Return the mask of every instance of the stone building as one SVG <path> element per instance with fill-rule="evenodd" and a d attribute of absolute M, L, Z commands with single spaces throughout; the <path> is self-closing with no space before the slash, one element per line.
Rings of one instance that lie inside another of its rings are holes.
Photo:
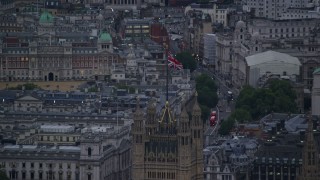
<path fill-rule="evenodd" d="M 302 162 L 301 156 L 302 148 L 301 139 L 299 135 L 287 134 L 288 135 L 282 134 L 284 135 L 279 135 L 273 139 L 270 138 L 263 142 L 261 146 L 255 155 L 256 157 L 252 165 L 252 173 L 250 179 L 254 180 L 271 179 L 280 179 L 295 180 L 300 173 Z"/>
<path fill-rule="evenodd" d="M 313 76 L 314 80 L 313 78 L 312 96 L 312 115 L 320 116 L 320 94 L 319 90 L 320 86 L 320 68 L 318 68 L 314 71 Z"/>
<path fill-rule="evenodd" d="M 164 108 L 160 114 L 157 114 L 156 105 L 155 103 L 150 101 L 147 110 L 146 114 L 138 107 L 134 116 L 134 123 L 132 127 L 133 144 L 132 149 L 132 180 L 155 179 L 199 179 L 199 180 L 204 178 L 203 171 L 203 156 L 202 152 L 203 146 L 203 124 L 201 118 L 201 111 L 197 101 L 197 94 L 186 104 L 179 117 L 174 116 L 167 102 Z M 187 112 L 188 111 L 192 114 L 190 118 Z"/>
<path fill-rule="evenodd" d="M 22 30 L 22 25 L 18 23 L 17 22 L 17 18 L 14 16 L 9 14 L 5 14 L 0 16 L 0 32 L 21 32 Z"/>
<path fill-rule="evenodd" d="M 317 140 L 320 137 L 318 136 L 315 137 L 314 128 L 314 122 L 312 116 L 309 116 L 308 119 L 308 128 L 307 128 L 305 137 L 304 142 L 304 146 L 302 154 L 302 165 L 301 172 L 297 179 L 298 180 L 315 180 L 319 179 L 320 174 L 319 173 L 319 148 Z"/>
<path fill-rule="evenodd" d="M 262 19 L 252 19 L 246 23 L 242 21 L 238 21 L 238 22 L 233 33 L 227 32 L 223 32 L 217 35 L 217 65 L 216 70 L 221 71 L 223 75 L 232 74 L 232 83 L 235 87 L 240 88 L 245 85 L 246 75 L 243 71 L 242 74 L 240 69 L 246 65 L 245 57 L 269 50 L 274 50 L 278 52 L 285 53 L 298 58 L 302 66 L 299 79 L 304 84 L 305 88 L 312 88 L 312 73 L 315 67 L 319 66 L 319 62 L 317 59 L 319 46 L 318 42 L 318 27 L 317 29 L 318 19 L 303 20 L 305 21 L 293 20 L 289 21 L 285 20 L 277 21 Z M 233 39 L 229 37 L 233 35 Z"/>
<path fill-rule="evenodd" d="M 310 1 L 305 0 L 289 1 L 291 0 L 276 1 L 266 0 L 260 1 L 250 0 L 246 0 L 242 2 L 243 6 L 243 8 L 249 12 L 253 12 L 253 14 L 257 17 L 261 17 L 273 19 L 280 19 L 282 14 L 286 12 L 288 8 L 306 8 L 309 4 Z"/>
<path fill-rule="evenodd" d="M 91 37 L 87 35 L 83 35 L 77 40 L 75 40 L 74 36 L 80 36 L 75 34 L 71 35 L 61 35 L 47 34 L 35 35 L 26 33 L 18 35 L 2 36 L 3 41 L 0 45 L 1 46 L 0 63 L 0 77 L 1 81 L 37 80 L 44 81 L 54 81 L 82 79 L 96 79 L 101 76 L 104 77 L 110 74 L 112 64 L 124 62 L 118 55 L 113 53 L 113 48 L 112 39 L 109 33 L 102 31 L 98 37 Z M 44 27 L 43 31 L 47 31 L 48 26 L 41 26 L 40 29 Z"/>
<path fill-rule="evenodd" d="M 49 131 L 52 133 L 42 132 L 41 137 L 51 137 L 45 141 L 35 138 L 30 144 L 6 145 L 1 145 L 0 150 L 0 170 L 4 171 L 10 179 L 35 179 L 39 180 L 43 179 L 76 180 L 92 180 L 115 179 L 130 179 L 131 175 L 131 144 L 129 138 L 130 125 L 119 128 L 104 128 L 104 126 L 84 128 L 82 132 L 77 134 L 76 144 L 72 144 L 69 138 L 75 135 L 75 131 L 70 128 L 71 126 L 61 129 L 64 126 L 50 126 L 42 127 L 42 130 Z M 62 131 L 54 133 L 52 128 L 55 128 L 55 131 Z M 60 139 L 56 137 L 62 137 L 62 141 L 58 142 Z"/>

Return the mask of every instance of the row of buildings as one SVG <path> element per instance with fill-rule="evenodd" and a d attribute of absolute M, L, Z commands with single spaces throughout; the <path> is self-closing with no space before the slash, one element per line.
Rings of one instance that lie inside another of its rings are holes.
<path fill-rule="evenodd" d="M 169 95 L 170 99 L 166 101 L 160 93 L 149 93 L 152 86 L 145 85 L 147 88 L 139 88 L 139 94 L 128 94 L 120 89 L 109 91 L 115 87 L 100 85 L 100 92 L 69 92 L 34 90 L 1 90 L 1 132 L 0 169 L 11 179 L 90 179 L 94 180 L 105 179 L 144 179 L 151 178 L 172 179 L 191 178 L 202 179 L 202 127 L 201 112 L 195 96 L 179 88 L 170 88 Z M 164 148 L 166 140 L 170 139 L 170 148 Z M 190 123 L 187 111 L 193 113 L 192 119 Z M 189 175 L 184 174 L 186 166 L 188 169 Z M 154 167 L 162 167 L 167 169 L 159 169 L 155 171 Z M 184 163 L 180 162 L 185 159 Z"/>

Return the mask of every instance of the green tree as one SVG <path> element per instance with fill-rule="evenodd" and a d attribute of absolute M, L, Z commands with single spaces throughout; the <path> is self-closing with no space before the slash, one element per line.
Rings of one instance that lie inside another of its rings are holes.
<path fill-rule="evenodd" d="M 200 75 L 196 78 L 196 89 L 198 93 L 198 102 L 199 102 L 202 113 L 201 117 L 204 122 L 209 118 L 210 110 L 212 108 L 216 106 L 218 101 L 217 93 L 217 88 L 214 82 L 208 75 L 204 74 Z"/>
<path fill-rule="evenodd" d="M 0 173 L 0 179 L 3 180 L 9 180 L 9 179 L 4 171 L 1 170 Z"/>
<path fill-rule="evenodd" d="M 98 88 L 95 86 L 91 87 L 88 89 L 88 92 L 98 92 Z"/>
<path fill-rule="evenodd" d="M 249 111 L 245 109 L 236 109 L 230 116 L 229 118 L 235 120 L 236 120 L 241 123 L 248 122 L 252 121 L 252 119 L 251 115 Z"/>
<path fill-rule="evenodd" d="M 197 64 L 196 59 L 195 61 L 191 53 L 187 52 L 182 52 L 177 54 L 176 54 L 175 58 L 178 60 L 183 64 L 183 68 L 186 69 L 190 69 L 190 72 L 192 72 L 197 68 Z"/>
<path fill-rule="evenodd" d="M 228 135 L 232 129 L 235 123 L 235 120 L 231 118 L 227 118 L 229 119 L 223 121 L 221 124 L 220 128 L 219 129 L 219 134 L 222 135 Z"/>
<path fill-rule="evenodd" d="M 206 106 L 200 104 L 201 113 L 201 117 L 204 123 L 206 123 L 206 120 L 208 120 L 210 113 L 210 108 L 209 108 Z"/>
<path fill-rule="evenodd" d="M 268 82 L 267 88 L 261 88 L 255 89 L 249 86 L 244 87 L 240 93 L 238 98 L 236 102 L 236 109 L 240 108 L 246 110 L 250 113 L 252 118 L 255 119 L 259 118 L 269 113 L 274 112 L 288 113 L 289 112 L 293 113 L 297 111 L 297 106 L 295 102 L 296 97 L 295 92 L 292 88 L 291 84 L 289 82 L 281 80 L 273 80 Z"/>
<path fill-rule="evenodd" d="M 32 83 L 27 83 L 22 85 L 18 85 L 15 87 L 11 87 L 7 89 L 12 90 L 22 90 L 23 85 L 26 91 L 27 90 L 41 89 L 39 86 Z"/>

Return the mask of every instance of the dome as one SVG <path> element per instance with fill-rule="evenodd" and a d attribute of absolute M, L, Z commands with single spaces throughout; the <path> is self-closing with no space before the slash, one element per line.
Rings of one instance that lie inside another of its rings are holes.
<path fill-rule="evenodd" d="M 241 20 L 237 22 L 236 25 L 236 29 L 246 28 L 245 27 L 246 25 L 244 24 L 246 23 Z"/>
<path fill-rule="evenodd" d="M 102 32 L 99 37 L 99 40 L 105 42 L 112 41 L 112 38 L 109 33 L 105 32 Z"/>
<path fill-rule="evenodd" d="M 51 15 L 52 14 L 46 11 L 44 11 L 41 15 L 39 21 L 40 24 L 49 23 L 53 23 L 53 18 L 55 18 Z"/>
<path fill-rule="evenodd" d="M 254 32 L 252 35 L 252 39 L 256 40 L 260 38 L 260 34 L 258 32 Z"/>
<path fill-rule="evenodd" d="M 314 74 L 320 74 L 320 68 L 316 68 L 313 73 Z"/>

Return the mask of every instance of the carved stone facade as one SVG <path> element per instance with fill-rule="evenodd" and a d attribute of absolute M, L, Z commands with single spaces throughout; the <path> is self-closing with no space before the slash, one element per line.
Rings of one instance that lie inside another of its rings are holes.
<path fill-rule="evenodd" d="M 188 102 L 178 118 L 173 116 L 168 103 L 167 102 L 160 114 L 157 114 L 155 103 L 149 101 L 146 116 L 138 106 L 134 118 L 134 123 L 132 127 L 133 144 L 132 149 L 132 180 L 157 179 L 170 179 L 199 180 L 204 178 L 203 171 L 203 124 L 201 118 L 201 111 L 197 101 L 197 96 L 193 96 L 193 98 Z M 187 112 L 188 111 L 192 114 L 190 118 Z"/>
<path fill-rule="evenodd" d="M 316 139 L 317 139 L 314 135 L 313 120 L 312 116 L 308 116 L 308 129 L 306 130 L 306 134 L 304 143 L 304 147 L 302 157 L 302 165 L 301 172 L 297 179 L 300 180 L 318 180 L 320 176 L 319 171 L 319 151 L 318 144 Z"/>

